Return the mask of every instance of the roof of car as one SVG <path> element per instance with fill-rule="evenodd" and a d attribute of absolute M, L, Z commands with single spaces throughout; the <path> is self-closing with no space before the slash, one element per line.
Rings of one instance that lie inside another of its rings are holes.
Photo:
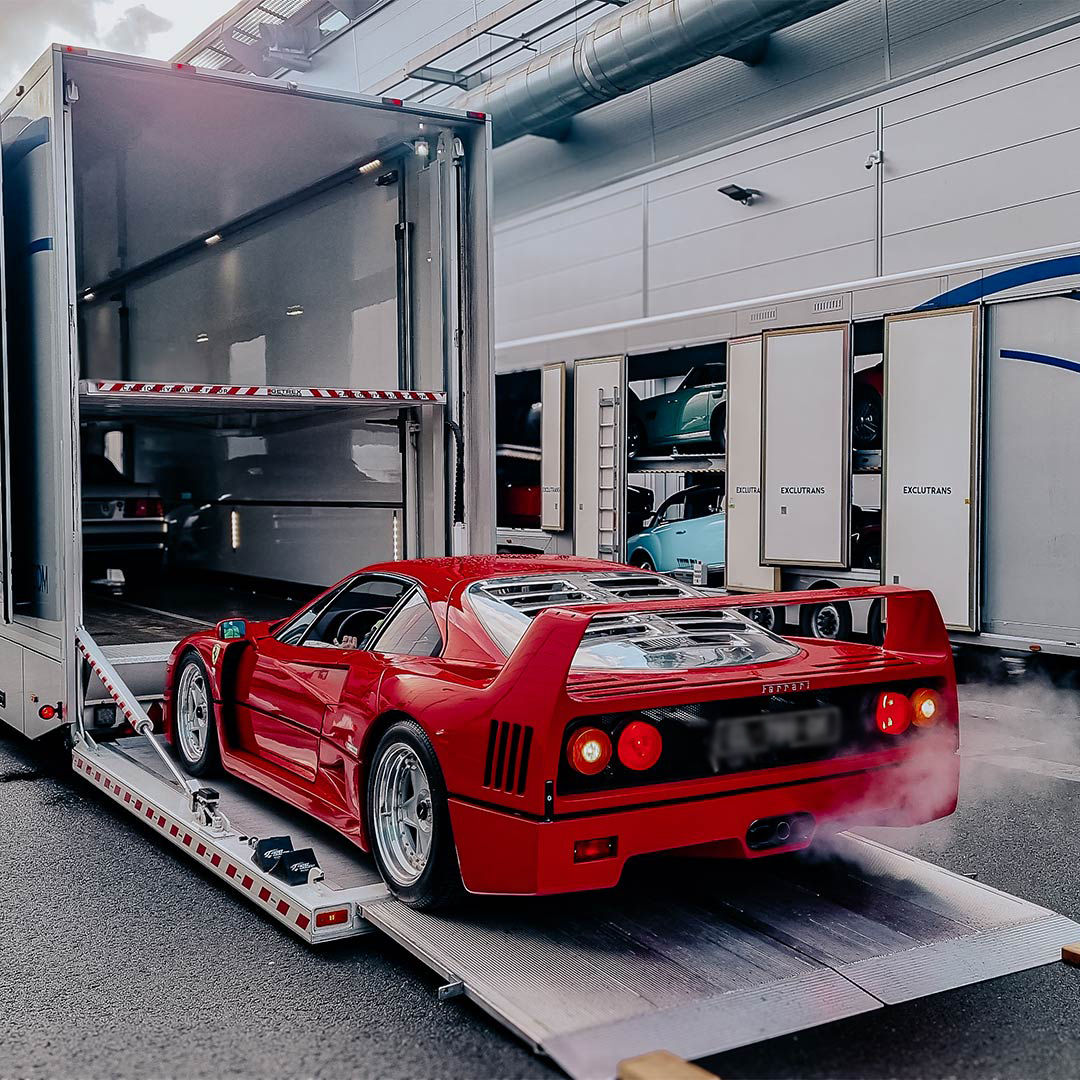
<path fill-rule="evenodd" d="M 609 561 L 568 556 L 546 556 L 515 554 L 458 556 L 404 560 L 382 563 L 365 568 L 365 572 L 380 572 L 404 575 L 420 582 L 430 594 L 448 595 L 458 585 L 500 576 L 543 575 L 562 573 L 622 570 L 633 573 L 640 573 L 638 569 Z"/>

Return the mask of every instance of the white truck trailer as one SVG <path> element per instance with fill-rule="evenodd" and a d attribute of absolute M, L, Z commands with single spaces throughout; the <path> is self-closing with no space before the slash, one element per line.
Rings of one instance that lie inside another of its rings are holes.
<path fill-rule="evenodd" d="M 715 874 L 637 876 L 618 894 L 430 916 L 392 900 L 370 861 L 340 836 L 231 777 L 206 785 L 185 775 L 154 735 L 150 711 L 162 693 L 162 666 L 176 636 L 236 612 L 259 616 L 291 604 L 290 597 L 376 558 L 491 548 L 494 446 L 487 213 L 489 135 L 484 118 L 206 74 L 192 69 L 54 47 L 2 104 L 4 367 L 0 720 L 33 738 L 60 729 L 70 737 L 73 774 L 102 795 L 101 812 L 125 815 L 304 941 L 319 944 L 378 930 L 418 956 L 441 979 L 440 998 L 466 997 L 578 1079 L 612 1078 L 619 1060 L 663 1046 L 692 1058 L 1056 960 L 1080 927 L 1061 915 L 855 835 L 837 839 L 844 866 L 750 863 Z M 121 565 L 165 521 L 170 555 L 153 574 L 128 576 Z M 84 573 L 88 526 L 130 538 L 110 541 L 104 568 Z M 607 410 L 604 468 L 611 468 L 613 406 L 600 378 L 588 400 Z"/>
<path fill-rule="evenodd" d="M 1072 417 L 1080 403 L 1076 292 L 1080 279 L 1080 249 L 1074 244 L 968 263 L 497 344 L 497 379 L 523 381 L 523 372 L 536 372 L 535 389 L 542 394 L 540 473 L 545 501 L 540 530 L 498 530 L 502 545 L 625 558 L 628 485 L 649 477 L 677 475 L 687 485 L 722 473 L 727 495 L 726 551 L 701 551 L 699 562 L 723 561 L 729 590 L 818 588 L 880 582 L 932 588 L 957 645 L 984 646 L 1011 660 L 1035 653 L 1080 656 L 1080 496 L 1069 479 L 1080 438 Z M 726 365 L 726 453 L 634 456 L 626 446 L 631 389 L 643 396 L 664 390 L 705 351 Z M 778 609 L 761 616 L 802 622 L 803 632 L 834 636 L 881 632 L 881 610 L 839 603 L 807 612 Z M 876 452 L 860 451 L 852 437 L 857 388 L 868 383 L 880 389 L 883 427 Z"/>
<path fill-rule="evenodd" d="M 492 522 L 489 174 L 489 126 L 484 117 L 312 90 L 54 46 L 2 102 L 5 316 L 0 652 L 0 719 L 33 737 L 68 720 L 82 694 L 74 645 L 77 628 L 97 639 L 117 671 L 145 704 L 160 695 L 163 664 L 173 641 L 229 606 L 230 586 L 243 583 L 232 604 L 280 606 L 373 560 L 491 548 Z M 118 715 L 109 704 L 87 715 L 108 727 Z"/>

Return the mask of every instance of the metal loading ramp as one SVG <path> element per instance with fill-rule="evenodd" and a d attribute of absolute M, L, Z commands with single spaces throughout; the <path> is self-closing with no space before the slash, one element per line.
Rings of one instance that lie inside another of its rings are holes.
<path fill-rule="evenodd" d="M 1080 925 L 1056 913 L 863 838 L 848 834 L 836 838 L 830 859 L 780 859 L 733 863 L 672 862 L 646 864 L 616 893 L 522 901 L 471 901 L 468 912 L 450 917 L 423 914 L 389 899 L 362 905 L 363 916 L 437 972 L 439 976 L 579 1080 L 608 1080 L 622 1059 L 662 1048 L 691 1059 L 743 1046 L 868 1011 L 1058 960 L 1063 945 L 1080 938 Z"/>

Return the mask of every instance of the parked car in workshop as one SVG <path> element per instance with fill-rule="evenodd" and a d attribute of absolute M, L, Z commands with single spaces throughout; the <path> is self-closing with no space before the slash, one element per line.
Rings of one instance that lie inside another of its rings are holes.
<path fill-rule="evenodd" d="M 727 387 L 726 382 L 726 365 L 722 362 L 693 367 L 676 390 L 645 399 L 630 396 L 630 415 L 627 432 L 628 450 L 631 456 L 642 454 L 650 450 L 670 451 L 690 447 L 695 452 L 704 452 L 709 449 L 722 454 L 725 444 Z"/>
<path fill-rule="evenodd" d="M 709 584 L 722 584 L 725 561 L 726 523 L 723 485 L 703 484 L 685 488 L 668 498 L 640 532 L 630 537 L 627 543 L 627 562 L 642 569 L 664 573 L 692 573 L 695 561 L 704 562 Z"/>
<path fill-rule="evenodd" d="M 143 580 L 161 571 L 165 555 L 168 530 L 162 497 L 156 488 L 129 480 L 102 454 L 84 453 L 81 458 L 81 506 L 84 568 L 88 577 L 103 575 L 109 570 L 121 570 L 127 580 Z"/>

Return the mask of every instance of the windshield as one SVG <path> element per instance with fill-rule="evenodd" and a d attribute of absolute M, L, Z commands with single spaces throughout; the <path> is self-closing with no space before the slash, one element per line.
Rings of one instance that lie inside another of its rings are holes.
<path fill-rule="evenodd" d="M 731 608 L 708 610 L 602 614 L 593 618 L 572 664 L 573 670 L 681 670 L 767 663 L 797 655 L 799 649 Z M 624 603 L 702 597 L 710 594 L 657 575 L 627 572 L 603 574 L 537 575 L 492 579 L 468 586 L 467 599 L 487 633 L 506 656 L 512 653 L 535 616 L 551 606 Z"/>

